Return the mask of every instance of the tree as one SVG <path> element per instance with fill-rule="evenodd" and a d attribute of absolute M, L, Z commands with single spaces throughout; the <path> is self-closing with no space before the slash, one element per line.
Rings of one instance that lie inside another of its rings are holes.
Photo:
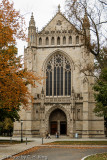
<path fill-rule="evenodd" d="M 102 69 L 99 77 L 96 81 L 96 82 L 93 87 L 93 88 L 95 92 L 94 96 L 95 95 L 96 104 L 96 108 L 95 106 L 94 112 L 95 112 L 97 116 L 104 116 L 104 119 L 105 133 L 107 137 L 107 67 L 103 68 L 105 69 Z"/>
<path fill-rule="evenodd" d="M 10 136 L 11 136 L 11 135 L 13 131 L 13 122 L 11 118 L 5 118 L 3 122 L 0 122 L 0 135 L 5 135 L 5 133 Z"/>
<path fill-rule="evenodd" d="M 34 84 L 34 80 L 40 83 L 41 79 L 41 77 L 33 74 L 32 72 L 28 72 L 27 69 L 23 68 L 23 64 L 21 59 L 22 58 L 17 56 L 17 49 L 15 46 L 16 42 L 16 38 L 25 39 L 26 39 L 24 32 L 24 20 L 22 16 L 21 17 L 20 12 L 16 11 L 13 6 L 13 3 L 10 3 L 9 0 L 3 0 L 0 4 L 0 9 L 1 7 L 0 14 L 0 121 L 3 121 L 6 117 L 10 118 L 14 121 L 16 118 L 17 120 L 20 118 L 18 112 L 20 109 L 20 105 L 24 105 L 23 106 L 26 110 L 29 102 L 29 99 L 33 100 L 27 86 L 28 84 L 32 85 L 36 87 Z"/>
<path fill-rule="evenodd" d="M 13 120 L 12 122 L 11 118 L 5 118 L 4 122 L 3 123 L 3 129 L 4 135 L 5 133 L 10 136 L 11 136 L 13 131 Z"/>
<path fill-rule="evenodd" d="M 93 54 L 95 57 L 95 64 L 88 63 L 87 62 L 85 67 L 80 64 L 81 72 L 85 74 L 87 76 L 94 76 L 96 80 L 95 84 L 93 88 L 95 92 L 95 98 L 96 102 L 95 113 L 100 116 L 104 116 L 107 117 L 107 47 L 106 49 L 107 41 L 107 32 L 106 28 L 107 20 L 107 1 L 103 0 L 66 0 L 66 13 L 70 20 L 73 25 L 75 26 L 78 33 L 82 37 L 82 41 L 86 48 L 89 54 Z"/>
<path fill-rule="evenodd" d="M 107 118 L 107 67 L 103 69 L 100 75 L 99 80 L 98 78 L 94 86 L 94 90 L 96 91 L 95 95 L 95 99 L 97 103 L 96 104 L 96 108 L 95 106 L 94 112 L 99 116 L 105 116 L 103 117 Z"/>
<path fill-rule="evenodd" d="M 25 33 L 24 35 L 25 26 L 24 19 L 20 14 L 20 12 L 15 10 L 14 8 L 14 4 L 9 2 L 9 0 L 2 0 L 2 2 L 0 4 L 0 46 L 1 50 L 4 46 L 9 46 L 9 44 L 12 45 L 10 44 L 15 44 L 16 42 L 16 38 L 25 39 Z"/>
<path fill-rule="evenodd" d="M 81 62 L 78 66 L 78 68 L 79 68 L 81 73 L 84 73 L 85 76 L 91 76 L 95 78 L 95 81 L 99 79 L 100 78 L 100 74 L 101 74 L 103 69 L 106 68 L 107 68 L 107 49 L 105 46 L 102 50 L 101 48 L 100 51 L 99 56 L 98 56 L 100 61 L 98 61 L 98 60 L 95 56 L 94 63 L 94 64 L 88 60 L 88 57 L 87 59 L 85 58 L 84 57 L 83 61 L 85 65 L 83 67 L 83 65 Z"/>
<path fill-rule="evenodd" d="M 107 1 L 106 3 L 105 0 L 100 0 L 98 1 L 105 5 L 107 5 Z"/>
<path fill-rule="evenodd" d="M 66 12 L 71 21 L 74 26 L 76 26 L 77 32 L 81 35 L 82 39 L 84 39 L 83 43 L 86 47 L 88 51 L 88 53 L 93 54 L 95 57 L 95 63 L 94 65 L 88 62 L 85 63 L 85 68 L 81 63 L 79 66 L 81 72 L 85 74 L 85 76 L 94 76 L 96 80 L 94 85 L 93 88 L 95 92 L 96 108 L 95 106 L 94 112 L 95 112 L 97 116 L 104 116 L 105 122 L 105 126 L 107 129 L 107 50 L 106 46 L 107 40 L 107 32 L 106 27 L 107 19 L 106 14 L 107 16 L 107 11 L 106 9 L 107 5 L 106 1 L 100 0 L 96 0 L 90 1 L 92 0 L 66 0 Z"/>
<path fill-rule="evenodd" d="M 90 1 L 92 0 L 66 0 L 66 13 L 69 18 L 71 22 L 76 28 L 79 34 L 83 37 L 85 46 L 87 47 L 88 51 L 94 55 L 101 65 L 102 69 L 103 68 L 103 64 L 101 64 L 99 56 L 101 48 L 102 49 L 105 45 L 106 47 L 107 33 L 106 26 L 107 20 L 106 13 L 107 15 L 106 5 L 105 1 L 96 0 Z"/>

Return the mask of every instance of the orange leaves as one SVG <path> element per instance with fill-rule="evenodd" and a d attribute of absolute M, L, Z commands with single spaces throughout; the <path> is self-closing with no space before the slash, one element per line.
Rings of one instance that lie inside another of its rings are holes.
<path fill-rule="evenodd" d="M 32 100 L 32 97 L 28 89 L 27 84 L 35 86 L 34 85 L 34 81 L 36 81 L 40 83 L 41 79 L 41 77 L 36 76 L 31 72 L 26 71 L 28 70 L 23 69 L 23 65 L 20 57 L 16 57 L 17 52 L 17 48 L 14 46 L 16 42 L 16 38 L 24 39 L 25 38 L 24 29 L 23 31 L 24 25 L 24 20 L 22 16 L 20 15 L 19 11 L 16 11 L 13 6 L 13 3 L 10 3 L 9 0 L 2 0 L 2 2 L 0 2 L 0 109 L 2 108 L 8 111 L 12 111 L 14 109 L 18 111 L 20 108 L 19 109 L 20 104 L 23 104 L 26 108 L 29 103 L 29 99 Z"/>
<path fill-rule="evenodd" d="M 35 87 L 37 87 L 34 85 L 34 81 L 36 81 L 39 83 L 41 83 L 41 79 L 44 79 L 38 76 L 35 76 L 32 72 L 28 72 L 27 70 L 22 68 L 21 58 L 19 57 L 15 57 L 17 56 L 13 54 L 16 50 L 17 49 L 13 46 L 10 46 L 6 49 L 2 50 L 2 51 L 0 54 L 0 107 L 1 107 L 9 111 L 11 111 L 14 107 L 14 109 L 19 110 L 19 105 L 22 104 L 26 109 L 29 103 L 29 100 L 32 101 L 32 97 L 28 89 L 28 87 L 27 85 L 29 84 Z"/>
<path fill-rule="evenodd" d="M 20 14 L 20 12 L 15 10 L 13 6 L 13 3 L 11 3 L 7 0 L 2 0 L 2 2 L 0 4 L 0 46 L 1 44 L 0 48 L 1 47 L 7 46 L 10 42 L 10 44 L 15 44 L 16 40 L 16 38 L 25 39 L 24 29 L 25 27 L 25 23 L 23 18 Z"/>

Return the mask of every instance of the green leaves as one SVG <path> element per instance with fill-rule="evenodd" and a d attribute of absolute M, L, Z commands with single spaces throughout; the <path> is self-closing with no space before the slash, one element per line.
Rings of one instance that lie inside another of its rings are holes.
<path fill-rule="evenodd" d="M 94 90 L 95 92 L 96 90 L 95 96 L 96 104 L 96 108 L 95 106 L 94 112 L 95 112 L 97 116 L 102 116 L 107 117 L 107 68 L 103 68 L 105 69 L 102 69 L 101 74 L 99 78 L 95 84 L 93 88 Z"/>

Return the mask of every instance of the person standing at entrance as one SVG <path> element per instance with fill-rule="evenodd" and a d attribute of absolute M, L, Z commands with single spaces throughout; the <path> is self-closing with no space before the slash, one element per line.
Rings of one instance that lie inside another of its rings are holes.
<path fill-rule="evenodd" d="M 57 138 L 59 138 L 59 132 L 57 132 Z"/>
<path fill-rule="evenodd" d="M 59 132 L 56 132 L 56 138 L 59 138 Z"/>
<path fill-rule="evenodd" d="M 57 133 L 56 131 L 55 137 L 57 138 Z"/>

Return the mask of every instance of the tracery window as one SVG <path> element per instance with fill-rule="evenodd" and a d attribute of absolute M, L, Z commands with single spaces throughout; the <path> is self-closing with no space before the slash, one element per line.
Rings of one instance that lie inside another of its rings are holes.
<path fill-rule="evenodd" d="M 46 96 L 64 96 L 71 95 L 71 67 L 69 62 L 66 57 L 65 57 L 62 55 L 58 53 L 56 54 L 51 58 L 47 64 L 46 69 Z"/>

